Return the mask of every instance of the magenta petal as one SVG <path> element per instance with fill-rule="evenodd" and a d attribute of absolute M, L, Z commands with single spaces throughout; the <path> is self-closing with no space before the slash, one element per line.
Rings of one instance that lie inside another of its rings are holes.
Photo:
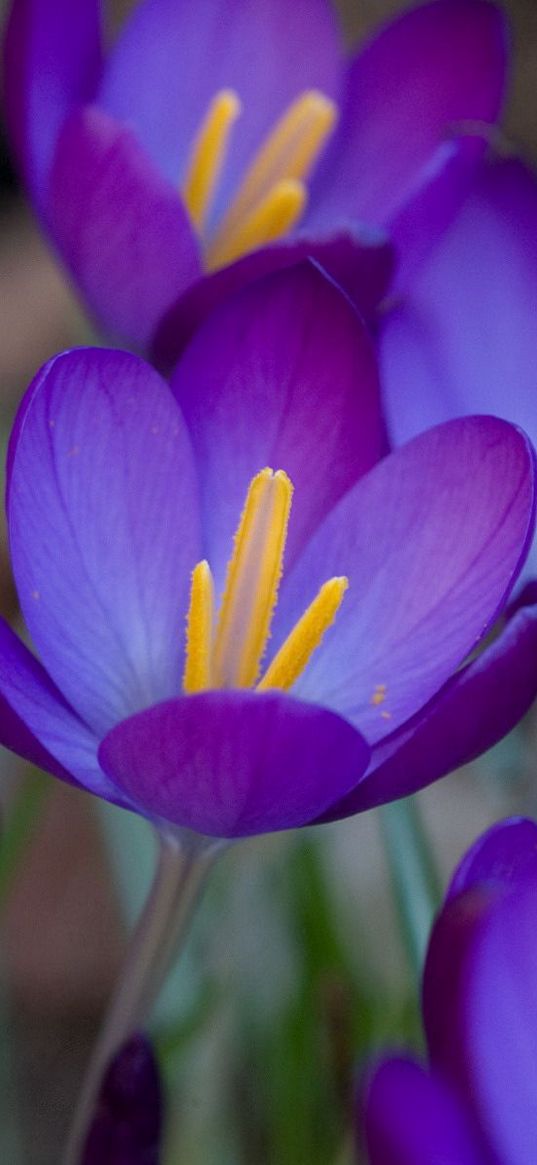
<path fill-rule="evenodd" d="M 181 681 L 184 619 L 188 604 L 190 570 L 201 555 L 196 478 L 188 436 L 169 388 L 151 368 L 129 354 L 89 348 L 57 356 L 42 370 L 28 391 L 10 453 L 11 475 L 8 514 L 13 567 L 26 624 L 48 671 L 71 705 L 99 736 L 104 734 L 116 721 L 179 690 Z"/>
<path fill-rule="evenodd" d="M 330 95 L 338 90 L 340 55 L 336 19 L 327 0 L 247 0 L 144 0 L 131 15 L 109 60 L 99 100 L 113 116 L 131 125 L 163 173 L 176 185 L 182 180 L 192 143 L 212 98 L 220 88 L 237 89 L 243 109 L 219 193 L 224 202 L 259 142 L 291 100 L 305 88 L 317 87 Z"/>
<path fill-rule="evenodd" d="M 476 886 L 484 885 L 508 890 L 530 879 L 537 881 L 537 822 L 522 818 L 511 818 L 496 824 L 477 839 L 460 863 L 453 877 L 447 896 L 447 901 Z"/>
<path fill-rule="evenodd" d="M 374 750 L 368 774 L 344 805 L 334 807 L 334 816 L 350 814 L 409 794 L 479 756 L 501 739 L 519 722 L 537 696 L 537 608 L 533 606 L 517 612 L 494 642 L 475 660 L 453 678 L 441 693 L 414 721 Z"/>
<path fill-rule="evenodd" d="M 308 823 L 332 801 L 350 789 L 367 766 L 369 751 L 361 737 L 348 723 L 324 709 L 300 702 L 279 693 L 260 694 L 248 691 L 212 691 L 180 698 L 150 708 L 114 727 L 101 744 L 98 758 L 108 776 L 138 802 L 146 814 L 204 834 L 222 837 L 237 837 L 292 828 Z"/>
<path fill-rule="evenodd" d="M 484 0 L 436 0 L 405 12 L 382 30 L 357 57 L 350 70 L 340 126 L 326 153 L 312 192 L 312 212 L 307 223 L 352 216 L 380 225 L 390 224 L 423 185 L 424 174 L 449 136 L 457 135 L 457 122 L 494 122 L 499 112 L 504 88 L 506 45 L 503 16 L 498 8 Z"/>
<path fill-rule="evenodd" d="M 271 273 L 294 266 L 307 259 L 314 259 L 347 294 L 363 315 L 370 319 L 389 287 L 394 261 L 393 249 L 382 233 L 343 231 L 329 237 L 289 239 L 246 255 L 235 263 L 199 280 L 184 293 L 164 317 L 155 335 L 152 348 L 153 358 L 159 367 L 167 369 L 175 364 L 186 344 L 208 314 L 227 298 L 244 286 Z"/>
<path fill-rule="evenodd" d="M 382 1062 L 370 1080 L 364 1102 L 365 1131 L 370 1165 L 491 1165 L 487 1155 L 483 1155 L 471 1118 L 464 1105 L 447 1083 L 429 1073 L 413 1060 L 399 1058 Z"/>
<path fill-rule="evenodd" d="M 423 707 L 465 660 L 501 610 L 522 566 L 534 528 L 534 470 L 532 449 L 522 432 L 495 418 L 477 417 L 454 421 L 423 434 L 382 461 L 339 502 L 308 544 L 294 570 L 284 577 L 273 632 L 275 647 L 302 611 L 305 602 L 329 576 L 347 575 L 349 588 L 335 622 L 293 690 L 301 698 L 322 701 L 354 722 L 371 744 L 383 739 Z M 382 697 L 374 695 L 380 684 Z"/>
<path fill-rule="evenodd" d="M 39 207 L 43 209 L 50 165 L 61 124 L 73 107 L 92 98 L 101 69 L 101 10 L 97 0 L 13 0 L 4 46 L 5 88 L 5 106 L 11 140 L 27 186 Z"/>
<path fill-rule="evenodd" d="M 213 314 L 197 333 L 176 369 L 172 387 L 188 424 L 202 479 L 202 506 L 207 556 L 220 587 L 250 479 L 265 466 L 285 469 L 295 487 L 286 558 L 287 570 L 302 542 L 350 485 L 375 463 L 386 449 L 375 359 L 368 333 L 343 294 L 310 263 L 275 274 L 239 292 Z"/>
<path fill-rule="evenodd" d="M 141 348 L 147 346 L 160 319 L 188 284 L 197 279 L 201 271 L 197 243 L 177 189 L 164 180 L 152 165 L 129 128 L 123 128 L 95 107 L 88 107 L 70 117 L 60 135 L 51 177 L 48 213 L 56 243 L 93 312 L 110 334 L 128 339 Z"/>

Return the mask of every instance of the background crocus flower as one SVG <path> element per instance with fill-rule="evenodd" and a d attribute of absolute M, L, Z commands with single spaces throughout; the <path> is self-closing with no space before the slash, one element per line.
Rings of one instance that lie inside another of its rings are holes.
<path fill-rule="evenodd" d="M 515 615 L 497 641 L 461 671 L 461 666 L 497 618 L 521 567 L 534 526 L 533 455 L 522 432 L 491 417 L 470 418 L 440 426 L 384 459 L 385 441 L 375 362 L 366 332 L 345 297 L 309 264 L 267 279 L 235 296 L 211 316 L 187 348 L 170 388 L 149 366 L 126 353 L 89 349 L 57 356 L 39 373 L 22 403 L 9 449 L 7 507 L 13 568 L 26 623 L 42 663 L 2 624 L 0 651 L 1 741 L 61 777 L 158 820 L 212 835 L 230 837 L 296 826 L 324 816 L 341 816 L 428 782 L 471 752 L 487 746 L 524 711 L 537 690 L 534 619 Z M 422 761 L 413 771 L 400 762 L 410 747 Z M 451 739 L 439 760 L 430 734 Z"/>
<path fill-rule="evenodd" d="M 102 55 L 99 0 L 14 0 L 6 42 L 6 104 L 13 145 L 33 202 L 91 308 L 110 333 L 151 350 L 160 363 L 171 363 L 185 338 L 209 308 L 236 286 L 307 255 L 317 257 L 367 313 L 384 293 L 390 273 L 391 251 L 377 231 L 386 229 L 398 245 L 405 265 L 443 228 L 463 196 L 484 141 L 479 125 L 494 123 L 502 106 L 506 48 L 502 15 L 488 0 L 435 0 L 394 20 L 348 64 L 342 51 L 334 14 L 328 0 L 258 0 L 183 0 L 145 0 L 134 11 L 111 52 Z"/>
<path fill-rule="evenodd" d="M 534 174 L 518 160 L 494 158 L 482 165 L 471 195 L 434 253 L 430 254 L 412 284 L 382 322 L 380 352 L 384 397 L 391 440 L 400 443 L 431 425 L 452 417 L 480 411 L 502 415 L 522 426 L 535 441 L 537 437 L 537 331 L 534 324 L 537 310 L 537 184 Z M 530 562 L 533 569 L 536 561 L 534 550 Z"/>
<path fill-rule="evenodd" d="M 429 1056 L 428 1068 L 409 1058 L 390 1059 L 381 1064 L 369 1083 L 365 1104 L 365 1124 L 371 1165 L 427 1165 L 442 1161 L 466 1165 L 529 1165 L 534 1160 L 537 1135 L 537 1011 L 535 989 L 537 970 L 537 825 L 530 820 L 512 819 L 495 826 L 476 843 L 459 866 L 432 934 L 424 973 L 423 1008 Z"/>
<path fill-rule="evenodd" d="M 157 1061 L 149 1040 L 142 1033 L 135 1033 L 119 1050 L 107 1070 L 101 1086 L 93 1118 L 81 1159 L 81 1165 L 159 1165 L 162 1130 L 162 1089 Z"/>

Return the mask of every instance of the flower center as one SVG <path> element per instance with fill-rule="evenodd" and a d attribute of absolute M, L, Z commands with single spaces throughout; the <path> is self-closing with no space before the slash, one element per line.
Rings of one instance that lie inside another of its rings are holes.
<path fill-rule="evenodd" d="M 245 253 L 282 237 L 297 223 L 303 212 L 307 201 L 306 182 L 335 125 L 337 106 L 319 91 L 307 90 L 293 101 L 262 143 L 223 218 L 211 238 L 206 237 L 206 223 L 229 148 L 232 128 L 241 112 L 241 102 L 235 90 L 225 89 L 218 92 L 212 100 L 194 142 L 182 193 L 191 219 L 203 242 L 207 269 L 214 270 L 230 263 Z"/>
<path fill-rule="evenodd" d="M 186 694 L 213 688 L 247 688 L 256 686 L 258 691 L 274 688 L 287 691 L 302 673 L 329 626 L 333 623 L 348 585 L 347 577 L 334 577 L 326 582 L 296 624 L 260 679 L 261 662 L 266 649 L 280 581 L 293 488 L 284 471 L 266 468 L 254 477 L 249 487 L 244 508 L 234 540 L 234 550 L 228 566 L 223 596 L 217 620 L 214 613 L 214 589 L 211 571 L 207 561 L 199 562 L 193 571 L 187 626 L 187 643 L 183 687 Z"/>

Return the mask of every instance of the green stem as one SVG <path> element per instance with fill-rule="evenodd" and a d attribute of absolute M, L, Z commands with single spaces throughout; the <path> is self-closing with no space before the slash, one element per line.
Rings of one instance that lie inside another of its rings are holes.
<path fill-rule="evenodd" d="M 126 962 L 95 1048 L 82 1089 L 63 1159 L 65 1165 L 78 1165 L 84 1145 L 103 1075 L 110 1060 L 134 1031 L 144 1026 L 172 961 L 184 943 L 191 919 L 207 875 L 221 844 L 205 844 L 199 838 L 179 841 L 175 836 L 162 834 L 160 838 L 160 852 L 153 883 L 128 950 Z"/>
<path fill-rule="evenodd" d="M 382 806 L 379 812 L 382 832 L 402 938 L 413 974 L 420 980 L 432 922 L 441 900 L 440 881 L 416 796 Z"/>

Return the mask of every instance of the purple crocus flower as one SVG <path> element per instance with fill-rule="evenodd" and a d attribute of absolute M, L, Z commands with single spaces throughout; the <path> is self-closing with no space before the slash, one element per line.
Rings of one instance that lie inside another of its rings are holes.
<path fill-rule="evenodd" d="M 495 826 L 476 843 L 459 866 L 432 934 L 424 973 L 423 1008 L 429 1058 L 428 1068 L 413 1059 L 400 1057 L 384 1061 L 370 1080 L 365 1103 L 365 1125 L 371 1165 L 484 1165 L 533 1165 L 537 1140 L 537 1010 L 535 986 L 537 975 L 537 825 L 530 820 L 512 819 Z"/>
<path fill-rule="evenodd" d="M 92 1121 L 81 1158 L 81 1165 L 157 1165 L 161 1159 L 160 1146 L 162 1131 L 162 1089 L 157 1061 L 149 1040 L 142 1033 L 135 1033 L 117 1052 L 104 1076 Z"/>
<path fill-rule="evenodd" d="M 492 158 L 482 165 L 472 193 L 445 236 L 383 322 L 380 349 L 384 397 L 391 439 L 401 443 L 430 426 L 452 417 L 479 411 L 504 416 L 522 426 L 535 441 L 537 437 L 537 330 L 534 325 L 537 311 L 537 182 L 535 176 L 520 160 Z M 530 565 L 534 570 L 537 559 L 534 549 Z"/>
<path fill-rule="evenodd" d="M 534 458 L 524 435 L 505 422 L 484 416 L 441 425 L 387 457 L 374 354 L 366 331 L 345 296 L 311 264 L 271 276 L 236 294 L 207 320 L 185 351 L 170 387 L 138 357 L 110 350 L 78 350 L 56 357 L 41 370 L 22 402 L 8 454 L 7 508 L 12 561 L 21 607 L 41 664 L 4 623 L 0 625 L 0 737 L 3 743 L 55 775 L 148 816 L 210 835 L 230 837 L 302 825 L 315 819 L 343 816 L 421 786 L 488 746 L 516 722 L 537 693 L 536 630 L 531 608 L 514 611 L 498 639 L 465 664 L 500 613 L 525 557 L 534 524 Z"/>
<path fill-rule="evenodd" d="M 402 264 L 412 263 L 449 220 L 463 198 L 484 143 L 483 126 L 495 122 L 501 107 L 505 75 L 506 41 L 502 14 L 486 0 L 434 0 L 392 21 L 349 63 L 345 57 L 329 0 L 180 0 L 143 0 L 132 13 L 110 53 L 103 55 L 98 0 L 14 0 L 6 40 L 6 106 L 13 145 L 32 200 L 91 308 L 110 333 L 152 352 L 158 363 L 170 365 L 187 336 L 211 306 L 241 284 L 308 255 L 317 258 L 368 313 L 382 297 L 390 275 L 391 253 L 383 231 L 397 243 Z"/>

